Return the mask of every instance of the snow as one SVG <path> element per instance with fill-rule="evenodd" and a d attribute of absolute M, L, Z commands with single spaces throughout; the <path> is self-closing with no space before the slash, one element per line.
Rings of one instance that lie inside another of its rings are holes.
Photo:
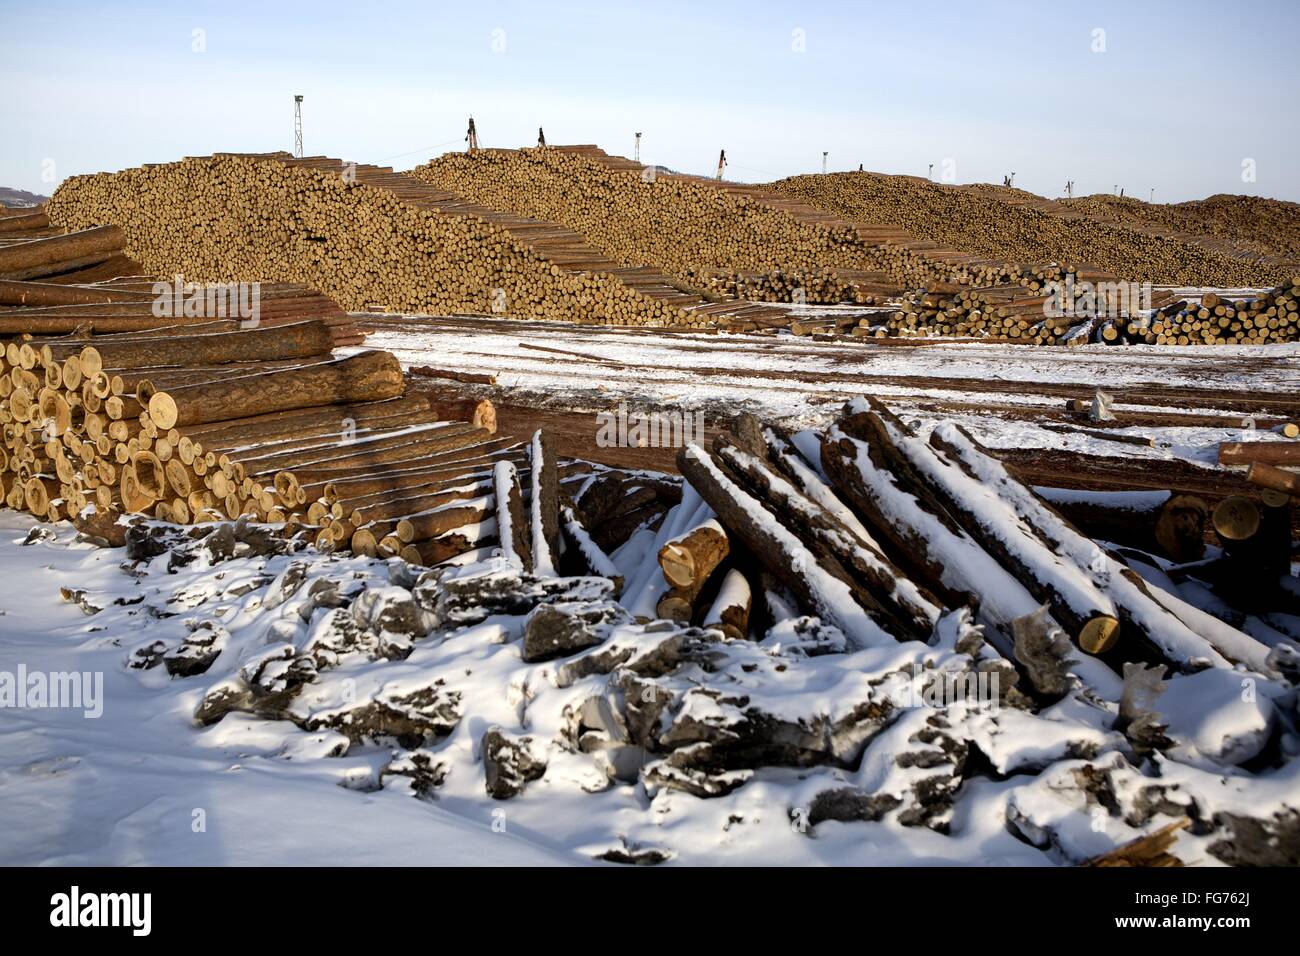
<path fill-rule="evenodd" d="M 1257 678 L 1254 702 L 1240 698 L 1242 672 L 1220 669 L 1174 678 L 1156 705 L 1187 743 L 1140 769 L 1130 765 L 1111 702 L 1075 695 L 1039 712 L 957 702 L 939 710 L 912 700 L 913 673 L 965 673 L 973 659 L 951 647 L 893 640 L 806 656 L 807 638 L 817 632 L 834 648 L 834 630 L 812 619 L 786 621 L 762 642 L 711 638 L 709 666 L 693 657 L 665 674 L 659 665 L 665 640 L 697 632 L 627 622 L 612 625 L 603 644 L 573 656 L 533 665 L 520 660 L 521 616 L 501 615 L 444 624 L 409 637 L 386 630 L 404 656 L 335 642 L 279 720 L 236 711 L 204 726 L 193 717 L 204 696 L 249 674 L 284 687 L 304 651 L 323 648 L 343 622 L 389 620 L 382 612 L 411 599 L 401 562 L 313 553 L 191 561 L 169 566 L 168 555 L 132 567 L 122 552 L 83 545 L 68 525 L 46 526 L 0 511 L 0 671 L 102 673 L 105 708 L 97 720 L 73 708 L 5 709 L 0 718 L 0 861 L 13 864 L 582 865 L 612 849 L 657 849 L 670 865 L 966 864 L 1041 865 L 1070 862 L 1171 822 L 1162 813 L 1130 822 L 1115 815 L 1097 832 L 1070 769 L 1091 764 L 1108 767 L 1129 814 L 1144 786 L 1162 785 L 1208 820 L 1218 811 L 1264 816 L 1300 804 L 1297 760 L 1255 775 L 1236 766 L 1295 708 L 1294 691 Z M 619 717 L 590 702 L 618 698 L 618 673 L 631 674 L 670 699 L 660 730 L 704 737 L 672 754 L 708 748 L 716 735 L 745 734 L 771 722 L 780 738 L 793 734 L 837 756 L 816 766 L 732 767 L 716 775 L 731 791 L 708 799 L 672 787 L 691 772 L 669 767 L 646 783 L 609 776 L 628 754 L 572 747 L 577 721 L 618 731 Z M 450 732 L 412 751 L 395 750 L 393 740 L 352 739 L 367 704 L 421 710 L 417 694 L 433 688 L 459 710 Z M 546 760 L 545 773 L 510 800 L 493 800 L 485 793 L 482 738 L 490 726 Z M 183 678 L 127 666 L 139 650 L 218 633 L 224 643 L 208 673 Z M 820 793 L 860 786 L 902 802 L 876 820 L 806 822 Z M 439 589 L 518 575 L 505 560 L 486 556 L 445 573 Z M 942 752 L 947 739 L 984 752 L 996 775 L 959 775 Z M 904 825 L 904 813 L 930 813 L 913 794 L 933 776 L 954 798 L 917 825 Z M 418 797 L 407 774 L 423 759 L 440 765 L 446 776 L 428 797 Z M 1174 850 L 1194 862 L 1217 863 L 1207 849 L 1218 836 L 1182 833 Z M 610 653 L 624 657 L 623 669 L 607 675 L 571 666 Z M 59 597 L 59 586 L 80 588 L 95 614 Z M 313 605 L 331 585 L 351 606 Z M 929 752 L 939 761 L 899 763 L 892 757 Z M 708 507 L 687 499 L 679 525 Z M 942 740 L 924 744 L 938 717 Z M 1038 833 L 1042 850 L 1016 834 Z M 644 541 L 633 550 L 653 561 Z"/>

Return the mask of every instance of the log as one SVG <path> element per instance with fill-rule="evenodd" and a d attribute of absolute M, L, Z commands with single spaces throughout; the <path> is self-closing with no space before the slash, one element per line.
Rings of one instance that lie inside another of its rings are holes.
<path fill-rule="evenodd" d="M 742 572 L 733 568 L 724 577 L 716 598 L 703 618 L 703 627 L 720 630 L 733 640 L 742 640 L 748 636 L 748 625 L 752 602 L 752 591 L 748 580 Z"/>
<path fill-rule="evenodd" d="M 1218 461 L 1220 465 L 1247 465 L 1256 463 L 1300 465 L 1300 441 L 1258 441 L 1254 442 L 1227 442 L 1219 444 Z"/>
<path fill-rule="evenodd" d="M 1136 657 L 1187 671 L 1200 670 L 1208 662 L 1221 667 L 1229 660 L 1258 666 L 1267 649 L 1250 635 L 1228 628 L 1210 633 L 1184 621 L 1169 605 L 1162 604 L 1159 590 L 1146 584 L 1140 576 L 1080 532 L 1006 471 L 1002 465 L 957 425 L 945 424 L 931 432 L 931 444 L 953 459 L 986 487 L 994 490 L 1024 524 L 1061 555 L 1073 561 L 1091 583 L 1113 603 L 1122 622 L 1120 640 L 1130 658 Z"/>
<path fill-rule="evenodd" d="M 395 523 L 395 536 L 407 543 L 435 538 L 455 530 L 478 525 L 490 517 L 494 499 L 486 496 L 451 506 L 446 506 L 420 514 L 414 514 Z"/>
<path fill-rule="evenodd" d="M 260 328 L 212 334 L 170 336 L 163 338 L 140 337 L 117 342 L 96 342 L 105 368 L 141 369 L 164 366 L 205 366 L 236 362 L 280 361 L 328 356 L 333 347 L 329 329 L 320 322 L 310 321 L 272 328 Z M 81 344 L 51 345 L 52 355 L 61 360 L 80 351 Z"/>
<path fill-rule="evenodd" d="M 0 280 L 0 305 L 13 306 L 73 305 L 95 303 L 130 302 L 150 303 L 153 297 L 147 293 L 105 288 L 93 288 L 71 285 L 11 280 Z"/>
<path fill-rule="evenodd" d="M 561 506 L 561 518 L 566 544 L 565 555 L 575 554 L 581 558 L 584 572 L 606 577 L 612 580 L 615 585 L 614 594 L 616 598 L 622 591 L 624 577 L 620 570 L 592 538 L 572 505 L 566 503 Z"/>
<path fill-rule="evenodd" d="M 1300 474 L 1284 470 L 1265 463 L 1252 463 L 1246 476 L 1248 481 L 1261 487 L 1281 492 L 1296 497 L 1300 497 Z"/>
<path fill-rule="evenodd" d="M 1098 492 L 1039 487 L 1033 490 L 1074 525 L 1090 537 L 1164 556 L 1180 564 L 1202 559 L 1205 552 L 1205 534 L 1209 513 L 1208 505 L 1202 497 L 1171 492 L 1120 491 Z"/>
<path fill-rule="evenodd" d="M 86 229 L 59 236 L 33 240 L 0 248 L 0 278 L 18 279 L 33 278 L 59 271 L 68 271 L 63 266 L 75 262 L 85 264 L 104 261 L 124 247 L 124 236 L 122 230 L 116 226 L 109 225 Z"/>
<path fill-rule="evenodd" d="M 892 457 L 905 459 L 911 474 L 956 522 L 987 552 L 1022 583 L 1039 604 L 1049 604 L 1053 616 L 1084 651 L 1097 655 L 1113 649 L 1119 637 L 1119 621 L 1114 604 L 1073 562 L 1061 556 L 1001 500 L 987 495 L 981 484 L 915 436 L 881 404 L 869 399 L 869 406 L 851 403 L 840 426 L 847 431 L 866 424 L 870 438 L 862 433 L 854 436 L 889 447 Z M 853 413 L 864 411 L 868 414 L 855 417 Z"/>
<path fill-rule="evenodd" d="M 183 387 L 169 392 L 158 392 L 149 401 L 149 416 L 158 427 L 165 429 L 323 405 L 384 400 L 402 395 L 404 387 L 400 365 L 392 353 L 368 351 L 353 356 L 292 371 L 284 370 Z"/>
<path fill-rule="evenodd" d="M 558 471 L 554 450 L 543 432 L 539 430 L 534 433 L 529 447 L 531 484 L 531 496 L 529 504 L 529 537 L 532 547 L 533 571 L 540 576 L 551 576 L 555 574 L 560 560 L 561 535 L 560 528 Z"/>
<path fill-rule="evenodd" d="M 497 521 L 503 556 L 513 566 L 525 571 L 532 570 L 533 562 L 529 539 L 529 528 L 526 520 L 517 470 L 513 463 L 503 460 L 494 466 L 495 501 Z"/>
<path fill-rule="evenodd" d="M 698 593 L 708 578 L 730 552 L 729 541 L 724 530 L 715 518 L 709 518 L 664 545 L 658 552 L 658 560 L 666 580 L 674 587 Z"/>

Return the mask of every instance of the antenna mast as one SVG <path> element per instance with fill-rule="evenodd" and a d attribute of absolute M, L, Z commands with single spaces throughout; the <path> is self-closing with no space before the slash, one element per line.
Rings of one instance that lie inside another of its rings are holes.
<path fill-rule="evenodd" d="M 294 154 L 296 158 L 303 158 L 303 152 L 302 109 L 303 95 L 299 94 L 294 96 L 295 108 L 295 139 Z"/>

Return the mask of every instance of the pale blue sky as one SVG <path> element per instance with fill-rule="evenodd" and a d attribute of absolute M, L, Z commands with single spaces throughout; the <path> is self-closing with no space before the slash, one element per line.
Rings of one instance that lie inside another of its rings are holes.
<path fill-rule="evenodd" d="M 755 182 L 820 169 L 822 149 L 830 151 L 830 168 L 921 174 L 950 158 L 958 182 L 994 181 L 1016 170 L 1016 185 L 1055 196 L 1072 177 L 1078 194 L 1125 188 L 1128 194 L 1170 202 L 1228 191 L 1300 200 L 1300 63 L 1295 52 L 1300 0 L 1213 2 L 878 2 L 408 3 L 76 2 L 0 0 L 0 131 L 0 185 L 50 192 L 47 179 L 225 150 L 292 149 L 292 93 L 304 93 L 306 152 L 406 168 L 461 146 L 467 115 L 474 114 L 483 146 L 533 145 L 539 123 L 552 144 L 594 142 L 611 152 L 631 155 L 634 131 L 644 131 L 642 159 L 685 171 L 710 174 L 721 146 L 728 150 L 730 178 Z M 1241 180 L 1245 159 L 1254 159 L 1256 182 Z"/>

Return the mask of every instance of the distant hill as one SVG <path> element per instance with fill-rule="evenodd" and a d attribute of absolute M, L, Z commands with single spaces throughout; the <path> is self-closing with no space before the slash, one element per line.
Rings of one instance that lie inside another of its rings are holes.
<path fill-rule="evenodd" d="M 5 187 L 0 187 L 0 206 L 12 208 L 24 208 L 38 206 L 48 201 L 48 197 L 21 190 Z"/>

